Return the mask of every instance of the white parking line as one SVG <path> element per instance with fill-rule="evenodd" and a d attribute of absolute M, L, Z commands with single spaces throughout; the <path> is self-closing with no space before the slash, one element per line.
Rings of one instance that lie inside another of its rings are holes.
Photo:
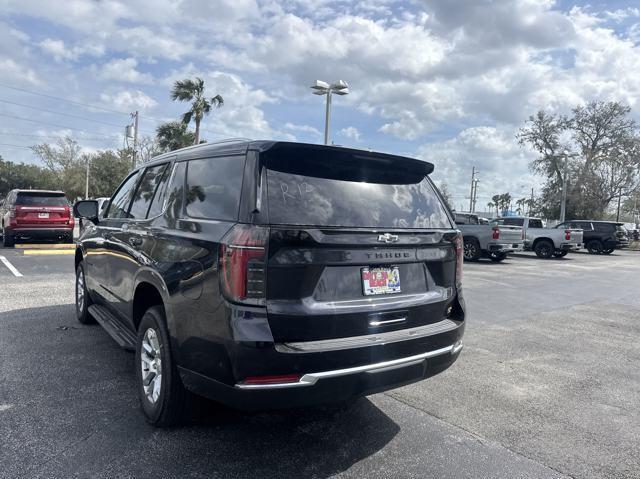
<path fill-rule="evenodd" d="M 23 276 L 4 256 L 0 256 L 0 262 L 1 262 L 17 277 L 21 277 Z"/>

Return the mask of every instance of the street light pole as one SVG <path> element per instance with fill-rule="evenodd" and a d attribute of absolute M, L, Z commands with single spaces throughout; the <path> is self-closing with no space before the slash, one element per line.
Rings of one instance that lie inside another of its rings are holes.
<path fill-rule="evenodd" d="M 475 166 L 473 166 L 472 169 L 471 185 L 470 196 L 469 210 L 470 214 L 472 212 L 473 204 L 474 189 L 475 175 Z"/>
<path fill-rule="evenodd" d="M 85 192 L 85 200 L 89 198 L 89 183 L 90 167 L 90 163 L 89 158 L 87 158 L 86 167 L 86 173 Z"/>
<path fill-rule="evenodd" d="M 332 94 L 336 94 L 342 96 L 348 94 L 349 90 L 347 82 L 340 80 L 331 84 L 320 80 L 316 80 L 315 84 L 310 87 L 316 91 L 312 92 L 317 95 L 326 95 L 325 131 L 324 136 L 324 144 L 329 145 L 329 136 L 330 122 L 331 108 Z"/>
<path fill-rule="evenodd" d="M 564 169 L 563 174 L 562 197 L 561 205 L 560 220 L 561 223 L 565 221 L 566 209 L 567 184 L 567 167 L 568 159 L 566 154 L 564 154 Z"/>

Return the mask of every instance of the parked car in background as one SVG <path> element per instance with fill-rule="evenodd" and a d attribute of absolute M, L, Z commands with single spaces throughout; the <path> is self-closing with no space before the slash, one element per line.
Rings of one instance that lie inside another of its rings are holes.
<path fill-rule="evenodd" d="M 102 219 L 95 201 L 79 201 L 73 209 L 88 222 L 76 248 L 76 312 L 81 323 L 97 320 L 120 345 L 136 351 L 137 390 L 144 415 L 153 425 L 164 426 L 180 421 L 188 390 L 242 409 L 266 409 L 336 402 L 418 381 L 446 370 L 459 356 L 465 324 L 465 307 L 461 291 L 463 240 L 429 176 L 434 165 L 409 158 L 359 150 L 297 143 L 237 140 L 199 145 L 160 156 L 131 172 L 114 194 Z"/>
<path fill-rule="evenodd" d="M 73 243 L 74 218 L 64 192 L 60 191 L 36 190 L 22 190 L 16 189 L 9 192 L 0 209 L 1 224 L 4 247 L 13 247 L 16 241 L 22 239 L 41 239 L 62 241 L 68 243 Z"/>
<path fill-rule="evenodd" d="M 463 233 L 464 245 L 464 257 L 465 261 L 476 261 L 483 257 L 487 257 L 494 262 L 501 262 L 511 253 L 523 250 L 522 228 L 517 226 L 509 226 L 503 225 L 499 226 L 486 224 L 480 224 L 480 218 L 476 215 L 472 213 L 459 213 L 455 212 L 455 221 L 458 228 Z"/>
<path fill-rule="evenodd" d="M 624 226 L 627 232 L 627 235 L 630 241 L 636 241 L 640 240 L 640 231 L 635 223 L 625 223 Z"/>
<path fill-rule="evenodd" d="M 535 252 L 539 258 L 564 257 L 568 252 L 578 250 L 582 247 L 583 239 L 582 230 L 577 228 L 566 228 L 560 229 L 548 228 L 544 228 L 541 218 L 517 216 L 510 216 L 492 220 L 491 224 L 498 226 L 506 225 L 519 226 L 523 229 L 524 248 Z"/>
<path fill-rule="evenodd" d="M 587 250 L 591 254 L 611 254 L 615 249 L 626 248 L 629 244 L 629 238 L 626 230 L 621 222 L 585 220 L 572 220 L 559 224 L 556 228 L 580 228 L 583 230 L 584 244 Z"/>

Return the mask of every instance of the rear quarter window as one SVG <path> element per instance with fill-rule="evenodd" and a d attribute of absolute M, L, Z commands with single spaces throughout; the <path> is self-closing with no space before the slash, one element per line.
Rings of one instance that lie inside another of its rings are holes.
<path fill-rule="evenodd" d="M 223 220 L 236 220 L 238 216 L 238 211 L 241 192 L 244 167 L 246 156 L 238 156 L 220 157 L 192 160 L 188 161 L 187 169 L 186 200 L 186 212 L 189 217 Z"/>

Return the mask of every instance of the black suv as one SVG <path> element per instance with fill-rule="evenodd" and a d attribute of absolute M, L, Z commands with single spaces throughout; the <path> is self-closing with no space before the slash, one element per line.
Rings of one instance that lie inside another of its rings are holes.
<path fill-rule="evenodd" d="M 626 229 L 623 227 L 624 223 L 608 221 L 576 220 L 572 220 L 560 224 L 555 228 L 579 228 L 583 230 L 583 240 L 586 248 L 590 254 L 610 254 L 616 249 L 627 247 L 630 243 Z"/>
<path fill-rule="evenodd" d="M 78 201 L 74 212 L 89 221 L 78 243 L 75 257 L 77 317 L 83 323 L 98 321 L 121 346 L 136 351 L 136 375 L 142 409 L 150 423 L 161 426 L 178 422 L 190 391 L 238 408 L 254 410 L 338 402 L 420 380 L 446 370 L 457 358 L 462 347 L 465 314 L 461 288 L 462 239 L 431 180 L 432 164 L 408 158 L 342 148 L 283 142 L 242 140 L 200 145 L 160 156 L 131 173 L 113 195 L 105 214 L 99 217 L 96 201 Z"/>

